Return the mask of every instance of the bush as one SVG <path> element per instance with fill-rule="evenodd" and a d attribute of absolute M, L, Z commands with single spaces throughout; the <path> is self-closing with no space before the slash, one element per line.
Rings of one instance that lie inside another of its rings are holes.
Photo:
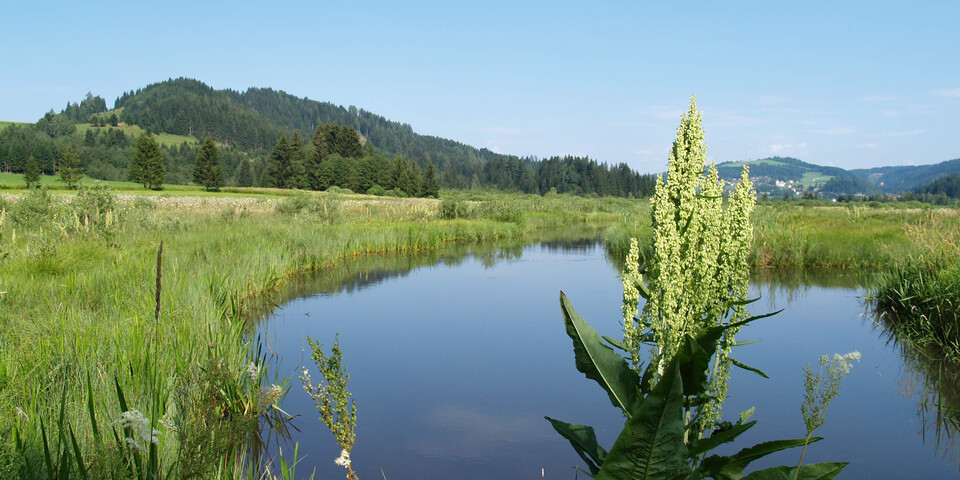
<path fill-rule="evenodd" d="M 491 200 L 481 204 L 480 209 L 480 214 L 484 217 L 503 222 L 519 223 L 523 223 L 524 220 L 522 208 L 518 205 L 501 200 Z"/>
<path fill-rule="evenodd" d="M 81 185 L 72 203 L 72 209 L 78 220 L 85 225 L 90 225 L 101 231 L 110 228 L 110 224 L 116 224 L 119 211 L 117 198 L 110 188 L 100 182 L 89 186 Z"/>
<path fill-rule="evenodd" d="M 45 187 L 29 189 L 16 203 L 11 210 L 11 220 L 15 226 L 22 227 L 32 227 L 45 224 L 51 221 L 54 209 L 49 193 Z"/>
<path fill-rule="evenodd" d="M 440 201 L 439 210 L 439 216 L 443 219 L 449 219 L 464 218 L 468 216 L 468 208 L 465 202 L 458 200 L 446 198 Z"/>
<path fill-rule="evenodd" d="M 376 184 L 371 187 L 366 192 L 368 195 L 383 196 L 386 194 L 386 190 L 381 186 Z"/>
<path fill-rule="evenodd" d="M 405 193 L 405 192 L 399 189 L 394 188 L 386 191 L 384 193 L 385 196 L 396 197 L 400 197 L 400 198 L 409 196 Z"/>
<path fill-rule="evenodd" d="M 342 201 L 338 195 L 334 194 L 329 194 L 322 196 L 316 196 L 308 194 L 304 192 L 299 192 L 296 194 L 285 198 L 280 201 L 275 208 L 276 212 L 281 214 L 292 215 L 304 214 L 313 216 L 323 223 L 338 223 L 342 220 L 343 214 L 343 210 Z"/>

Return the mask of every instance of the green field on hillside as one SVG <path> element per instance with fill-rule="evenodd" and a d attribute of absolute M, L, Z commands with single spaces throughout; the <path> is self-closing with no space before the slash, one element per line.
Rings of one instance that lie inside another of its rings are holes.
<path fill-rule="evenodd" d="M 29 123 L 25 122 L 18 122 L 6 121 L 0 120 L 0 129 L 5 128 L 8 126 L 13 125 L 29 125 Z"/>
<path fill-rule="evenodd" d="M 825 175 L 822 173 L 817 171 L 808 170 L 802 177 L 799 183 L 804 187 L 815 186 L 821 186 L 834 177 L 830 175 Z"/>
<path fill-rule="evenodd" d="M 137 125 L 126 125 L 122 124 L 118 127 L 94 127 L 88 123 L 76 124 L 78 135 L 85 135 L 87 130 L 93 129 L 100 130 L 105 130 L 111 128 L 120 128 L 126 134 L 135 138 L 146 132 Z M 195 137 L 189 136 L 160 133 L 153 136 L 161 145 L 170 146 L 177 146 L 185 142 L 189 144 L 195 144 L 199 142 Z"/>

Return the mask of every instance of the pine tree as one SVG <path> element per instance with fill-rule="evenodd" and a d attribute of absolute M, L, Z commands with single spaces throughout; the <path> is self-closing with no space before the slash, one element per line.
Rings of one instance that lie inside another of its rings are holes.
<path fill-rule="evenodd" d="M 306 154 L 303 148 L 303 142 L 300 136 L 299 131 L 295 130 L 288 144 L 290 151 L 290 158 L 292 173 L 292 179 L 290 188 L 300 188 L 306 186 L 306 181 L 304 165 L 306 158 Z"/>
<path fill-rule="evenodd" d="M 323 165 L 326 157 L 330 155 L 331 150 L 326 133 L 327 129 L 326 125 L 321 124 L 317 128 L 314 136 L 312 140 L 313 149 L 309 156 L 305 157 L 304 168 L 304 187 L 313 190 L 321 190 L 325 189 L 330 185 L 328 176 L 324 171 Z"/>
<path fill-rule="evenodd" d="M 253 184 L 253 180 L 252 169 L 249 160 L 245 157 L 240 163 L 238 168 L 237 179 L 237 185 L 241 187 L 251 187 Z"/>
<path fill-rule="evenodd" d="M 295 158 L 300 157 L 300 150 L 294 143 L 288 142 L 286 135 L 281 135 L 276 145 L 273 146 L 273 151 L 270 155 L 270 159 L 267 164 L 266 177 L 264 182 L 268 187 L 281 188 L 296 188 L 300 186 L 300 177 Z"/>
<path fill-rule="evenodd" d="M 421 189 L 421 196 L 428 197 L 439 198 L 439 183 L 436 177 L 436 169 L 433 163 L 429 161 L 425 172 Z"/>
<path fill-rule="evenodd" d="M 40 171 L 39 166 L 35 158 L 31 154 L 26 163 L 23 176 L 28 188 L 32 187 L 40 181 Z"/>
<path fill-rule="evenodd" d="M 63 153 L 60 163 L 59 173 L 61 181 L 66 185 L 68 189 L 72 189 L 76 188 L 78 182 L 82 176 L 82 170 L 79 166 L 79 159 L 72 146 L 68 146 Z"/>
<path fill-rule="evenodd" d="M 143 134 L 137 140 L 132 153 L 128 171 L 130 181 L 142 184 L 144 188 L 161 189 L 164 181 L 165 171 L 164 158 L 159 146 L 151 134 Z"/>
<path fill-rule="evenodd" d="M 210 135 L 207 134 L 197 154 L 193 171 L 193 176 L 194 182 L 203 186 L 209 191 L 218 191 L 223 184 L 223 177 L 217 148 Z"/>

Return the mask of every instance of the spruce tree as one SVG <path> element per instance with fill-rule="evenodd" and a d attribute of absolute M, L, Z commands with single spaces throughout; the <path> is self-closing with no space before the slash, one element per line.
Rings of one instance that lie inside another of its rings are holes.
<path fill-rule="evenodd" d="M 291 151 L 285 135 L 281 135 L 274 147 L 267 165 L 265 184 L 269 187 L 278 188 L 292 188 L 293 174 L 293 169 L 291 159 Z"/>
<path fill-rule="evenodd" d="M 253 184 L 253 180 L 252 169 L 249 160 L 245 157 L 240 163 L 238 168 L 237 179 L 237 185 L 241 187 L 251 187 Z"/>
<path fill-rule="evenodd" d="M 137 140 L 132 153 L 128 171 L 129 180 L 141 184 L 146 188 L 157 189 L 162 188 L 165 174 L 165 168 L 163 156 L 159 146 L 151 134 L 143 134 Z"/>
<path fill-rule="evenodd" d="M 35 158 L 31 154 L 26 163 L 23 176 L 28 188 L 32 187 L 40 181 L 40 171 L 39 166 Z"/>
<path fill-rule="evenodd" d="M 312 140 L 313 149 L 309 156 L 305 157 L 304 168 L 304 186 L 312 190 L 321 190 L 329 187 L 329 182 L 323 168 L 323 163 L 326 158 L 331 152 L 326 133 L 327 129 L 325 125 L 321 124 L 317 128 L 314 136 Z"/>
<path fill-rule="evenodd" d="M 306 182 L 304 166 L 306 158 L 306 154 L 303 147 L 303 142 L 300 136 L 299 131 L 295 130 L 288 144 L 290 151 L 291 172 L 292 176 L 290 188 L 300 188 L 306 186 Z"/>
<path fill-rule="evenodd" d="M 59 170 L 61 181 L 70 189 L 76 188 L 78 182 L 82 175 L 82 170 L 79 166 L 79 160 L 77 155 L 74 151 L 72 146 L 68 146 L 66 150 L 63 153 Z"/>
<path fill-rule="evenodd" d="M 429 161 L 425 172 L 421 189 L 421 196 L 428 197 L 439 198 L 439 183 L 436 177 L 436 169 L 433 163 Z"/>
<path fill-rule="evenodd" d="M 209 191 L 218 191 L 223 184 L 223 177 L 219 159 L 218 150 L 209 133 L 205 138 L 197 154 L 193 171 L 193 176 L 194 182 L 203 186 Z"/>

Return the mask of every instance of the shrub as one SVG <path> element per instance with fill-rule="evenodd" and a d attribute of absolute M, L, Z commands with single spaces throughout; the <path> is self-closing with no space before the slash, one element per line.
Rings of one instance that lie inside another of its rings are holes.
<path fill-rule="evenodd" d="M 299 192 L 296 194 L 285 198 L 279 202 L 275 208 L 276 212 L 288 215 L 295 215 L 304 214 L 312 216 L 324 223 L 338 223 L 342 220 L 343 214 L 343 210 L 342 201 L 338 194 L 329 194 L 322 196 L 316 196 L 308 194 L 304 192 Z"/>
<path fill-rule="evenodd" d="M 72 209 L 78 220 L 84 224 L 93 226 L 97 231 L 104 232 L 117 224 L 119 211 L 117 198 L 110 188 L 100 182 L 89 186 L 81 185 L 72 203 Z"/>
<path fill-rule="evenodd" d="M 46 187 L 29 189 L 16 203 L 11 210 L 11 220 L 15 226 L 22 227 L 32 227 L 46 224 L 52 220 L 52 215 L 54 210 L 51 198 Z"/>
<path fill-rule="evenodd" d="M 386 190 L 381 186 L 377 184 L 376 184 L 371 187 L 366 192 L 368 195 L 383 196 L 386 194 Z"/>
<path fill-rule="evenodd" d="M 465 202 L 455 199 L 445 198 L 440 202 L 439 209 L 439 216 L 443 219 L 449 219 L 464 218 L 468 216 L 468 208 Z"/>

